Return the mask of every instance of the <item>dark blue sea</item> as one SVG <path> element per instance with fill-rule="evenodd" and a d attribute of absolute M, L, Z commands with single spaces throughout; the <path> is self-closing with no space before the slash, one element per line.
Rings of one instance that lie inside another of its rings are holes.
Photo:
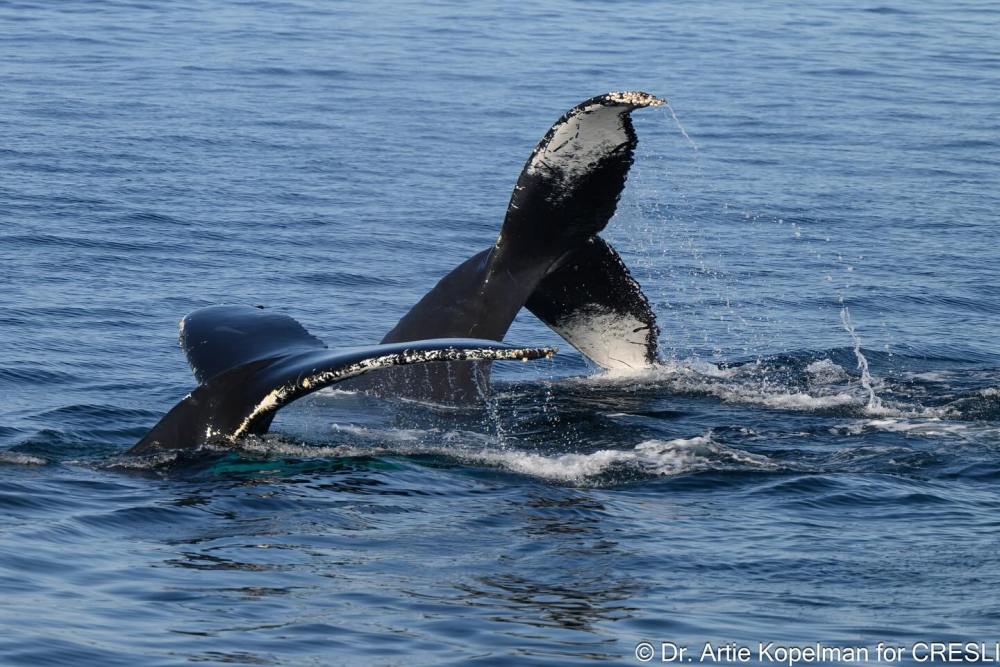
<path fill-rule="evenodd" d="M 878 642 L 903 649 L 893 664 L 928 664 L 921 642 L 984 642 L 990 658 L 1000 630 L 1000 4 L 986 0 L 779 1 L 323 2 L 319 0 L 0 0 L 0 665 L 637 665 L 636 646 L 674 643 L 699 665 L 705 643 L 752 647 L 754 664 L 771 664 L 757 646 L 869 648 L 870 659 L 843 657 L 839 663 L 874 664 Z M 326 389 L 280 412 L 270 435 L 249 438 L 223 455 L 138 463 L 121 455 L 196 384 L 176 343 L 178 319 L 211 304 L 260 304 L 296 318 L 332 346 L 374 344 L 439 277 L 495 240 L 517 174 L 547 127 L 574 104 L 610 90 L 647 90 L 671 104 L 633 114 L 641 145 L 617 214 L 605 231 L 649 296 L 660 321 L 663 364 L 651 372 L 602 373 L 525 311 L 506 340 L 561 348 L 553 361 L 496 364 L 492 399 L 463 411 Z"/>

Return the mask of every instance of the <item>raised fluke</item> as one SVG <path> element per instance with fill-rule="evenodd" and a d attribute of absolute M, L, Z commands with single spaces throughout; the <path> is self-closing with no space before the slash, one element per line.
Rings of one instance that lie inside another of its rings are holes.
<path fill-rule="evenodd" d="M 636 138 L 629 115 L 636 109 L 663 105 L 666 101 L 641 91 L 625 91 L 597 96 L 575 106 L 559 119 L 537 145 L 527 163 L 524 171 L 529 175 L 539 175 L 559 179 L 565 185 L 570 184 L 572 180 L 602 167 L 601 161 L 617 157 L 618 162 L 631 164 L 632 152 L 636 144 Z"/>
<path fill-rule="evenodd" d="M 613 217 L 633 159 L 637 138 L 629 115 L 635 110 L 665 104 L 665 100 L 641 91 L 610 92 L 584 101 L 563 114 L 536 145 L 517 180 L 499 237 L 493 246 L 461 263 L 418 302 L 383 339 L 383 343 L 431 337 L 464 336 L 502 340 L 517 313 L 525 306 L 596 364 L 606 368 L 644 368 L 656 362 L 658 328 L 649 302 L 617 253 L 597 235 Z M 439 390 L 445 377 L 467 384 L 465 391 L 451 393 L 453 398 L 477 397 L 484 370 L 459 366 L 458 370 L 414 369 L 387 374 L 371 387 L 384 394 L 401 394 L 433 401 L 445 398 Z"/>
<path fill-rule="evenodd" d="M 642 91 L 627 91 L 596 96 L 577 105 L 565 113 L 549 130 L 537 144 L 520 175 L 511 197 L 498 246 L 501 251 L 509 244 L 512 252 L 523 252 L 518 240 L 526 236 L 555 250 L 585 240 L 601 231 L 613 215 L 633 160 L 637 140 L 630 114 L 637 109 L 662 105 L 664 100 Z"/>
<path fill-rule="evenodd" d="M 261 398 L 235 430 L 226 437 L 232 440 L 253 432 L 254 425 L 267 416 L 302 396 L 337 383 L 372 371 L 393 367 L 438 362 L 521 360 L 525 362 L 533 359 L 550 358 L 557 352 L 557 348 L 527 348 L 473 339 L 432 339 L 392 345 L 379 345 L 339 354 L 330 353 L 319 358 L 309 356 L 283 360 L 277 373 L 294 379 L 277 386 Z"/>

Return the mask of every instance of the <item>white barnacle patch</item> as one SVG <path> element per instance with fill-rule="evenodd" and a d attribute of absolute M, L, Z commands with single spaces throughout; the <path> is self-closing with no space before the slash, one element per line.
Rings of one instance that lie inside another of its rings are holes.
<path fill-rule="evenodd" d="M 637 107 L 657 107 L 666 103 L 666 100 L 662 99 L 641 91 L 618 91 L 609 93 L 605 97 L 605 98 L 616 103 L 630 105 Z"/>

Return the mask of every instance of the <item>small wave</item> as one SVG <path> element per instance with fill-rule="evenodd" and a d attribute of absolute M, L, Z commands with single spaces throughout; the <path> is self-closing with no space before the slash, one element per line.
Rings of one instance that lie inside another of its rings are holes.
<path fill-rule="evenodd" d="M 180 245 L 158 242 L 123 241 L 102 236 L 87 237 L 64 234 L 39 233 L 28 235 L 10 235 L 4 237 L 5 242 L 27 246 L 31 248 L 44 247 L 67 247 L 73 249 L 93 249 L 103 251 L 139 252 L 149 250 L 163 250 L 166 246 L 180 250 Z"/>
<path fill-rule="evenodd" d="M 22 367 L 0 367 L 0 383 L 8 383 L 19 386 L 42 385 L 65 385 L 75 380 L 75 377 L 67 373 L 43 368 L 37 365 Z"/>
<path fill-rule="evenodd" d="M 389 278 L 341 271 L 342 272 L 307 272 L 289 277 L 291 280 L 306 284 L 357 288 L 358 287 L 399 287 L 399 282 Z"/>
<path fill-rule="evenodd" d="M 157 411 L 135 408 L 129 408 L 106 404 L 72 404 L 42 411 L 32 416 L 33 419 L 49 423 L 58 423 L 64 427 L 69 424 L 91 426 L 98 424 L 112 424 L 124 421 L 134 420 L 138 421 L 147 420 L 158 416 Z"/>
<path fill-rule="evenodd" d="M 886 6 L 878 6 L 862 9 L 864 12 L 887 15 L 910 15 L 912 12 L 896 7 Z"/>

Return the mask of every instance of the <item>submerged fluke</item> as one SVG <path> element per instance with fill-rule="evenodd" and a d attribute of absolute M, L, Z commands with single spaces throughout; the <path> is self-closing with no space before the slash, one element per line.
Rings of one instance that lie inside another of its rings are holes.
<path fill-rule="evenodd" d="M 555 355 L 556 349 L 518 347 L 498 342 L 468 339 L 437 339 L 332 351 L 292 318 L 250 307 L 221 306 L 203 309 L 189 315 L 181 322 L 181 343 L 200 385 L 171 410 L 130 450 L 129 454 L 146 454 L 169 449 L 191 448 L 214 441 L 230 442 L 248 433 L 266 433 L 276 412 L 293 401 L 318 390 L 377 369 L 435 362 L 525 360 L 544 358 Z"/>

